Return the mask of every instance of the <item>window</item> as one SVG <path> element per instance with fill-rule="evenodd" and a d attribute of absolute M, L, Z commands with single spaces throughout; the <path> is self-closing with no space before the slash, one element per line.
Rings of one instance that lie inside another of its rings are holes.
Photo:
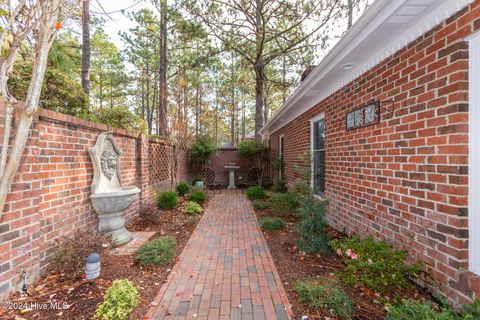
<path fill-rule="evenodd" d="M 280 159 L 279 168 L 279 176 L 282 181 L 284 180 L 284 135 L 280 135 L 279 138 L 279 161 Z"/>
<path fill-rule="evenodd" d="M 480 33 L 477 33 L 469 39 L 470 74 L 469 75 L 470 82 L 469 87 L 469 168 L 469 190 L 468 203 L 469 247 L 469 270 L 480 275 L 480 181 L 480 83 Z"/>
<path fill-rule="evenodd" d="M 316 195 L 323 196 L 325 191 L 325 126 L 323 114 L 322 115 L 312 120 L 311 125 L 311 137 L 312 159 L 312 186 L 313 190 Z"/>

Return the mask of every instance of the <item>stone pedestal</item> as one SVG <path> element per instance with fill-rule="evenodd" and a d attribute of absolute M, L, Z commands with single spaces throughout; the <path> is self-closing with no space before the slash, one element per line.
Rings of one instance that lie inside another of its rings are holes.
<path fill-rule="evenodd" d="M 230 166 L 225 166 L 226 169 L 229 170 L 229 182 L 228 189 L 236 189 L 235 180 L 235 170 L 239 169 L 241 167 L 233 165 L 228 165 Z"/>

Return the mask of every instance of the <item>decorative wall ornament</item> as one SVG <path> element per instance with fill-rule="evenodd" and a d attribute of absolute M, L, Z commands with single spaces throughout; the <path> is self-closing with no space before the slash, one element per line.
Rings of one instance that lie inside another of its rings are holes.
<path fill-rule="evenodd" d="M 94 174 L 91 190 L 91 198 L 93 207 L 97 213 L 99 221 L 98 230 L 112 237 L 114 244 L 118 246 L 129 242 L 132 238 L 132 236 L 125 227 L 125 217 L 124 212 L 130 205 L 141 190 L 133 186 L 122 186 L 120 171 L 121 165 L 121 157 L 122 153 L 112 136 L 112 132 L 104 132 L 98 136 L 95 146 L 89 149 L 92 161 Z"/>
<path fill-rule="evenodd" d="M 380 101 L 376 101 L 367 104 L 346 114 L 346 129 L 351 130 L 379 123 L 380 117 Z"/>
<path fill-rule="evenodd" d="M 111 150 L 108 150 L 104 151 L 101 157 L 101 169 L 103 173 L 108 180 L 111 180 L 115 172 L 117 165 L 117 160 L 115 155 Z"/>

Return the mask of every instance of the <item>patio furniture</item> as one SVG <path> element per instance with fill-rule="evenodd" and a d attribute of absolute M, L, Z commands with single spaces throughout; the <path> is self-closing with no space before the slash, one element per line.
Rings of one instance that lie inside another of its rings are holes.
<path fill-rule="evenodd" d="M 209 188 L 217 189 L 218 188 L 222 185 L 215 180 L 216 177 L 215 172 L 212 168 L 208 167 L 205 167 L 203 170 L 203 179 L 206 187 Z"/>
<path fill-rule="evenodd" d="M 249 169 L 247 175 L 247 182 L 252 185 L 256 185 L 260 182 L 259 181 L 261 174 L 261 169 L 257 167 L 253 167 Z"/>

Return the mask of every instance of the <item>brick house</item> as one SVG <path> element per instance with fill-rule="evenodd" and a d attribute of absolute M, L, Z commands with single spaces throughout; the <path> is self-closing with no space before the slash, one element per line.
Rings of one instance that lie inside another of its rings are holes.
<path fill-rule="evenodd" d="M 429 285 L 433 292 L 446 294 L 454 303 L 464 303 L 480 297 L 480 148 L 480 0 L 376 0 L 359 20 L 344 36 L 319 65 L 315 67 L 281 108 L 265 125 L 260 134 L 269 139 L 272 160 L 281 157 L 285 160 L 284 178 L 291 189 L 297 177 L 294 168 L 299 155 L 310 149 L 312 156 L 312 185 L 316 193 L 329 199 L 327 221 L 336 229 L 363 235 L 370 234 L 408 250 L 411 259 L 423 261 L 431 278 Z"/>

